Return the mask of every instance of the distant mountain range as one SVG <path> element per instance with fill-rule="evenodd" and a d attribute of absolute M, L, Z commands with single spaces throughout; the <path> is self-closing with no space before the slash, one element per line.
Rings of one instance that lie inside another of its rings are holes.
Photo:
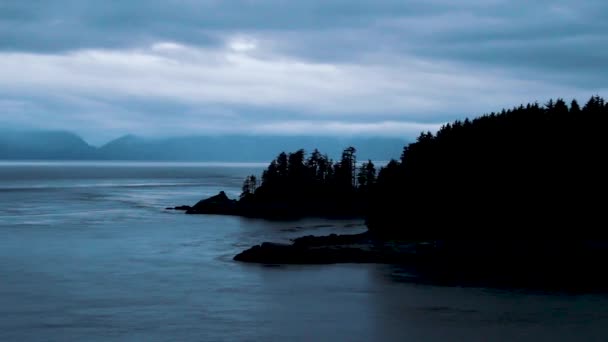
<path fill-rule="evenodd" d="M 17 160 L 69 160 L 94 159 L 99 150 L 88 144 L 80 137 L 73 133 L 60 131 L 10 132 L 0 132 L 0 159 Z"/>
<path fill-rule="evenodd" d="M 343 149 L 349 146 L 357 147 L 359 159 L 386 160 L 399 157 L 406 142 L 404 139 L 381 137 L 353 137 L 273 136 L 193 136 L 156 139 L 143 138 L 131 135 L 127 135 L 114 140 L 100 147 L 91 146 L 75 133 L 61 131 L 40 131 L 36 132 L 0 132 L 0 160 L 118 160 L 141 161 L 209 161 L 232 162 L 264 162 L 269 161 L 282 151 L 292 152 L 302 148 L 309 152 L 316 148 L 333 158 L 338 159 Z"/>

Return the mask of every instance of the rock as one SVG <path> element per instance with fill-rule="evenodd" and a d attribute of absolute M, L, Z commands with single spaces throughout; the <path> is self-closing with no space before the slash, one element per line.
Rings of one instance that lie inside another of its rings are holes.
<path fill-rule="evenodd" d="M 221 191 L 220 193 L 216 195 L 206 199 L 200 201 L 186 211 L 187 214 L 235 214 L 237 210 L 237 201 L 235 200 L 229 199 L 225 192 Z"/>
<path fill-rule="evenodd" d="M 525 248 L 518 242 L 499 244 L 483 241 L 456 241 L 448 243 L 444 241 L 390 241 L 378 239 L 369 233 L 349 235 L 307 236 L 295 239 L 292 244 L 286 244 L 265 242 L 244 251 L 235 256 L 234 260 L 242 262 L 268 264 L 321 264 L 344 263 L 381 263 L 390 264 L 409 275 L 407 279 L 446 285 L 471 286 L 529 287 L 542 289 L 577 291 L 608 291 L 608 280 L 602 271 L 604 263 L 608 258 L 608 244 L 604 247 L 579 247 L 573 250 L 564 250 L 568 245 L 561 246 L 530 244 Z"/>
<path fill-rule="evenodd" d="M 347 245 L 358 244 L 369 244 L 374 240 L 372 236 L 369 232 L 365 232 L 360 234 L 347 234 L 343 235 L 331 234 L 327 236 L 314 236 L 312 235 L 300 237 L 293 240 L 294 245 L 299 245 L 312 247 L 313 246 Z"/>
<path fill-rule="evenodd" d="M 193 207 L 186 205 L 181 205 L 183 206 L 169 207 L 165 209 L 168 210 L 175 210 L 186 211 L 191 209 Z"/>
<path fill-rule="evenodd" d="M 238 200 L 228 198 L 225 192 L 221 191 L 216 195 L 200 201 L 191 207 L 185 206 L 171 208 L 174 210 L 185 210 L 187 214 L 201 214 L 224 215 L 230 215 L 271 220 L 293 220 L 308 217 L 338 218 L 345 219 L 362 218 L 363 210 L 356 210 L 353 208 L 328 202 L 311 203 L 289 202 L 279 198 L 271 201 L 265 200 L 264 201 L 258 200 L 251 196 L 246 196 Z M 331 225 L 320 225 L 315 228 L 334 227 Z"/>
<path fill-rule="evenodd" d="M 242 252 L 234 257 L 235 261 L 270 264 L 321 264 L 344 263 L 385 263 L 390 261 L 393 255 L 376 246 L 367 233 L 362 234 L 346 235 L 315 236 L 307 236 L 296 239 L 292 244 L 284 244 L 265 242 Z"/>
<path fill-rule="evenodd" d="M 332 247 L 310 248 L 293 245 L 285 245 L 265 242 L 261 245 L 255 246 L 235 256 L 234 260 L 243 262 L 247 262 L 269 264 L 321 264 L 344 263 L 368 263 L 383 262 L 381 255 L 361 248 L 345 247 Z"/>

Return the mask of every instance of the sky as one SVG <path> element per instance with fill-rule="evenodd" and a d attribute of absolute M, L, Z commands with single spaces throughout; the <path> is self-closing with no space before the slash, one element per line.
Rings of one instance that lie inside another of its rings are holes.
<path fill-rule="evenodd" d="M 305 0 L 148 0 L 144 1 L 4 0 L 0 2 L 0 127 L 11 129 L 58 129 L 76 132 L 95 145 L 128 133 L 152 137 L 183 135 L 230 134 L 416 136 L 421 130 L 434 130 L 444 123 L 534 101 L 544 103 L 550 98 L 578 99 L 582 103 L 595 94 L 603 95 L 608 87 L 608 2 L 601 0 L 552 1 L 536 0 Z"/>

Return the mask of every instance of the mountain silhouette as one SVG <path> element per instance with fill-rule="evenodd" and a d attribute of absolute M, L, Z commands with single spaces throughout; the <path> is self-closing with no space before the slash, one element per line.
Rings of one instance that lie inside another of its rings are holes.
<path fill-rule="evenodd" d="M 405 139 L 380 137 L 354 137 L 276 136 L 194 136 L 159 138 L 147 138 L 130 135 L 125 135 L 97 148 L 88 144 L 74 133 L 57 131 L 50 132 L 7 132 L 0 135 L 0 160 L 123 160 L 148 161 L 212 161 L 241 162 L 264 162 L 274 157 L 277 150 L 306 148 L 311 151 L 318 147 L 327 152 L 329 156 L 336 158 L 340 156 L 343 148 L 350 145 L 358 145 L 361 158 L 380 160 L 386 160 L 401 152 Z"/>
<path fill-rule="evenodd" d="M 94 159 L 96 152 L 96 148 L 88 144 L 80 137 L 73 133 L 65 131 L 33 131 L 15 132 L 0 132 L 0 159 L 10 160 L 37 159 L 48 159 L 52 160 L 63 159 L 67 160 Z"/>

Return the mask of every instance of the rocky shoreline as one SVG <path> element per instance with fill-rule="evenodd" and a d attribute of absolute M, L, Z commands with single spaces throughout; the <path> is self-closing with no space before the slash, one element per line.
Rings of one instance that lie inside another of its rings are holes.
<path fill-rule="evenodd" d="M 334 206 L 319 203 L 314 205 L 301 203 L 293 204 L 288 204 L 280 202 L 268 202 L 260 203 L 252 201 L 230 199 L 223 190 L 218 194 L 202 200 L 192 206 L 184 205 L 166 208 L 166 210 L 174 210 L 185 211 L 186 214 L 202 214 L 238 216 L 254 218 L 261 218 L 271 220 L 290 220 L 308 217 L 315 217 L 335 219 L 341 219 L 362 218 L 361 212 L 358 208 Z"/>
<path fill-rule="evenodd" d="M 289 244 L 266 242 L 252 247 L 236 255 L 234 261 L 263 264 L 325 264 L 348 263 L 371 263 L 388 264 L 404 268 L 417 279 L 443 285 L 461 285 L 511 287 L 527 287 L 548 290 L 585 291 L 608 291 L 608 280 L 601 271 L 608 257 L 608 246 L 592 247 L 586 244 L 570 244 L 566 242 L 529 242 L 509 241 L 505 242 L 489 241 L 394 241 L 377 238 L 370 232 L 350 235 L 306 236 L 295 239 Z"/>
<path fill-rule="evenodd" d="M 252 247 L 236 255 L 233 260 L 244 262 L 271 264 L 322 264 L 345 263 L 402 263 L 410 261 L 427 253 L 431 247 L 431 243 L 385 241 L 377 238 L 369 232 L 359 234 L 343 235 L 332 234 L 328 236 L 306 236 L 294 239 L 292 244 L 286 244 L 267 242 Z"/>
<path fill-rule="evenodd" d="M 535 286 L 540 288 L 595 289 L 608 289 L 608 280 L 601 271 L 608 258 L 608 241 L 580 240 L 572 241 L 475 239 L 417 241 L 393 239 L 378 236 L 368 231 L 360 234 L 317 236 L 305 236 L 293 239 L 291 244 L 265 242 L 238 253 L 233 259 L 240 262 L 264 264 L 312 264 L 367 263 L 389 264 L 402 267 L 421 275 L 425 279 L 438 279 L 442 283 L 490 283 L 502 286 Z M 270 212 L 282 212 L 273 207 L 258 208 L 240 205 L 238 201 L 229 199 L 223 191 L 219 194 L 200 201 L 192 207 L 186 205 L 166 209 L 184 211 L 188 214 L 213 214 L 280 219 L 291 217 L 295 212 L 279 216 Z"/>

